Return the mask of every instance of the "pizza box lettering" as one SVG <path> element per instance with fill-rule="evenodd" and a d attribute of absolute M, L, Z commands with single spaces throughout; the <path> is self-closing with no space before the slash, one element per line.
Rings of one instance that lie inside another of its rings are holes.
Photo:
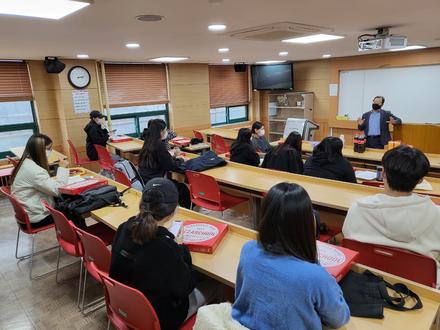
<path fill-rule="evenodd" d="M 317 242 L 318 257 L 320 265 L 324 267 L 336 280 L 338 282 L 346 275 L 357 258 L 359 254 L 359 252 L 338 246 L 318 241 Z"/>
<path fill-rule="evenodd" d="M 184 221 L 183 226 L 183 244 L 188 246 L 189 250 L 193 252 L 198 252 L 212 254 L 223 238 L 228 230 L 228 225 L 220 223 L 210 223 L 206 222 L 194 221 L 188 220 L 190 221 Z"/>

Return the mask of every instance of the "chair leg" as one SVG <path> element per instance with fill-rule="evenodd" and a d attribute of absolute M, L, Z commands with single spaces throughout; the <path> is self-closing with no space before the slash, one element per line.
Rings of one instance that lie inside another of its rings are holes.
<path fill-rule="evenodd" d="M 32 234 L 32 250 L 30 255 L 30 267 L 29 276 L 30 280 L 35 280 L 44 277 L 53 273 L 56 272 L 56 269 L 51 270 L 47 272 L 34 276 L 33 275 L 33 260 L 34 256 L 55 248 L 57 247 L 54 247 L 47 249 L 39 251 L 35 253 L 35 234 Z M 24 259 L 19 259 L 22 260 Z"/>
<path fill-rule="evenodd" d="M 58 249 L 57 259 L 56 272 L 56 282 L 57 284 L 61 284 L 61 282 L 60 282 L 58 277 L 59 273 L 59 268 L 61 252 L 61 246 L 59 246 Z"/>
<path fill-rule="evenodd" d="M 19 226 L 18 228 L 15 253 L 15 258 L 20 261 L 23 260 L 30 258 L 33 256 L 44 253 L 59 247 L 57 246 L 59 245 L 45 249 L 29 254 L 21 256 L 18 255 L 18 250 L 20 237 L 20 233 L 21 231 Z M 34 233 L 32 236 L 35 235 Z"/>
<path fill-rule="evenodd" d="M 88 273 L 86 268 L 84 272 L 83 286 L 81 304 L 80 310 L 84 317 L 95 311 L 105 306 L 105 302 L 104 297 L 99 298 L 91 302 L 86 305 L 84 305 L 85 295 L 86 289 L 87 275 Z"/>
<path fill-rule="evenodd" d="M 111 324 L 110 319 L 108 319 L 107 326 L 107 330 L 110 330 L 110 322 Z"/>
<path fill-rule="evenodd" d="M 77 306 L 80 310 L 80 305 L 81 289 L 83 273 L 83 258 L 81 257 L 80 274 L 80 276 L 78 286 L 77 302 Z"/>
<path fill-rule="evenodd" d="M 16 242 L 15 257 L 16 259 L 20 259 L 20 257 L 18 257 L 18 250 L 20 235 L 20 227 L 18 227 L 17 237 Z"/>

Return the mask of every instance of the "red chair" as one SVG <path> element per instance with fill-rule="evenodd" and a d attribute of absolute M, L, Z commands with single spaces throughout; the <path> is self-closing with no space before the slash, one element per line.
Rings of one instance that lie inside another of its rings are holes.
<path fill-rule="evenodd" d="M 228 146 L 227 145 L 223 137 L 214 134 L 211 138 L 211 142 L 212 148 L 216 154 L 224 154 L 230 152 L 230 147 Z"/>
<path fill-rule="evenodd" d="M 112 173 L 114 177 L 117 182 L 123 185 L 130 187 L 132 186 L 132 184 L 130 180 L 125 173 L 116 168 L 112 168 Z"/>
<path fill-rule="evenodd" d="M 98 154 L 98 161 L 100 165 L 103 170 L 107 170 L 111 172 L 113 171 L 114 163 L 109 152 L 106 148 L 100 145 L 94 145 L 94 146 Z"/>
<path fill-rule="evenodd" d="M 61 283 L 58 279 L 60 259 L 61 249 L 68 255 L 81 258 L 80 277 L 79 279 L 77 303 L 79 307 L 79 302 L 81 289 L 83 268 L 83 253 L 82 246 L 76 231 L 76 227 L 72 221 L 68 220 L 64 214 L 50 206 L 46 201 L 42 201 L 43 204 L 53 217 L 56 231 L 56 236 L 59 244 L 56 273 L 56 283 Z M 98 223 L 87 227 L 87 232 L 99 237 L 103 240 L 105 244 L 110 245 L 113 240 L 114 231 L 102 223 Z"/>
<path fill-rule="evenodd" d="M 12 164 L 15 168 L 18 165 L 19 161 L 13 158 L 14 157 L 7 156 L 6 157 L 8 161 L 8 163 Z"/>
<path fill-rule="evenodd" d="M 88 157 L 80 158 L 79 156 L 75 146 L 74 146 L 73 142 L 69 139 L 66 141 L 68 142 L 70 151 L 74 159 L 74 162 L 76 166 L 80 166 L 88 164 L 94 163 L 97 161 L 92 161 L 87 158 Z"/>
<path fill-rule="evenodd" d="M 103 284 L 104 288 L 108 319 L 117 329 L 126 330 L 130 329 L 143 330 L 159 330 L 161 329 L 158 317 L 153 307 L 143 293 L 138 290 L 125 285 L 111 278 L 107 274 L 100 272 L 101 280 Z M 188 330 L 193 328 L 196 318 L 195 314 L 178 329 L 183 330 Z"/>
<path fill-rule="evenodd" d="M 80 308 L 83 314 L 86 315 L 104 306 L 105 305 L 99 304 L 103 301 L 102 297 L 85 305 L 84 304 L 87 277 L 88 273 L 93 278 L 100 283 L 102 283 L 101 278 L 98 273 L 98 271 L 108 275 L 111 259 L 111 253 L 108 249 L 105 242 L 98 237 L 76 227 L 75 230 L 80 239 L 83 250 L 83 263 L 85 270 L 82 293 L 81 304 Z M 84 311 L 89 308 L 92 308 L 86 312 Z"/>
<path fill-rule="evenodd" d="M 204 141 L 204 135 L 200 132 L 196 130 L 193 130 L 194 137 L 203 141 Z"/>
<path fill-rule="evenodd" d="M 221 211 L 223 216 L 223 211 L 247 201 L 247 198 L 238 197 L 230 195 L 221 191 L 218 184 L 214 178 L 201 173 L 190 171 L 185 172 L 187 179 L 188 179 L 191 197 L 191 203 L 213 211 Z"/>
<path fill-rule="evenodd" d="M 54 269 L 50 271 L 33 277 L 33 257 L 36 255 L 58 248 L 58 246 L 53 247 L 42 250 L 35 252 L 35 235 L 40 232 L 48 230 L 54 228 L 54 224 L 50 224 L 39 228 L 32 229 L 28 214 L 22 205 L 11 193 L 9 188 L 5 187 L 1 187 L 0 191 L 8 198 L 14 209 L 16 222 L 18 226 L 15 254 L 16 259 L 21 260 L 30 258 L 30 268 L 29 277 L 31 280 L 35 279 L 40 278 L 51 273 L 55 271 Z M 18 256 L 18 248 L 20 237 L 20 231 L 28 235 L 31 235 L 32 243 L 31 253 L 27 255 L 22 256 Z"/>
<path fill-rule="evenodd" d="M 374 268 L 435 288 L 436 287 L 437 269 L 436 263 L 433 258 L 406 250 L 398 248 L 361 242 L 345 238 L 342 241 L 342 246 L 360 252 L 359 256 L 358 263 Z"/>

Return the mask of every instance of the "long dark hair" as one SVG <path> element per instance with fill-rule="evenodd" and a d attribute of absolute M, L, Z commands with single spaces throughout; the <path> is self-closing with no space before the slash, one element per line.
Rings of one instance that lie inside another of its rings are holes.
<path fill-rule="evenodd" d="M 159 147 L 162 142 L 161 137 L 161 132 L 166 128 L 166 124 L 163 120 L 159 119 L 155 119 L 150 121 L 149 120 L 148 129 L 145 133 L 144 138 L 144 143 L 140 153 L 140 160 L 145 162 L 148 166 L 153 168 L 157 166 L 158 162 L 156 152 L 155 152 Z"/>
<path fill-rule="evenodd" d="M 52 141 L 47 135 L 36 133 L 31 136 L 28 140 L 22 156 L 18 164 L 15 168 L 12 174 L 11 180 L 11 184 L 14 182 L 15 178 L 21 167 L 25 159 L 29 158 L 33 160 L 37 165 L 49 172 L 49 168 L 48 161 L 46 153 L 46 148 L 54 143 Z"/>
<path fill-rule="evenodd" d="M 279 255 L 290 255 L 303 260 L 313 263 L 317 263 L 317 251 L 315 237 L 315 222 L 313 213 L 311 200 L 307 192 L 300 185 L 284 182 L 276 185 L 270 189 L 263 202 L 262 209 L 262 217 L 260 222 L 258 240 L 266 251 Z"/>
<path fill-rule="evenodd" d="M 323 153 L 327 154 L 328 159 L 331 163 L 332 162 L 341 157 L 343 157 L 342 151 L 343 145 L 343 143 L 341 139 L 337 137 L 326 137 L 315 147 L 313 151 L 313 155 L 315 155 L 319 153 Z"/>
<path fill-rule="evenodd" d="M 276 150 L 277 152 L 280 151 L 284 150 L 286 148 L 294 148 L 301 156 L 302 148 L 302 135 L 297 132 L 293 131 L 288 136 L 284 143 L 278 146 Z"/>
<path fill-rule="evenodd" d="M 236 141 L 231 145 L 231 151 L 243 144 L 247 144 L 250 146 L 252 146 L 251 141 L 252 133 L 250 129 L 248 128 L 241 128 L 238 133 Z"/>
<path fill-rule="evenodd" d="M 174 213 L 178 205 L 177 200 L 175 203 L 165 202 L 163 195 L 160 190 L 145 190 L 142 196 L 139 208 L 140 211 L 132 225 L 131 229 L 132 233 L 132 238 L 134 242 L 141 245 L 151 240 L 155 237 L 156 231 L 158 226 L 157 223 L 167 217 Z"/>

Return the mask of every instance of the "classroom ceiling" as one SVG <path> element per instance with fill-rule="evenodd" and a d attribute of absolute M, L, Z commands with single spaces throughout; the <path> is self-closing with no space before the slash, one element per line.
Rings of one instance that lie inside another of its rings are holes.
<path fill-rule="evenodd" d="M 77 54 L 88 54 L 90 58 L 111 61 L 146 62 L 150 58 L 162 56 L 189 56 L 192 63 L 221 63 L 223 58 L 229 58 L 231 63 L 242 61 L 249 63 L 257 61 L 282 59 L 295 60 L 318 59 L 324 54 L 330 54 L 334 57 L 357 55 L 357 38 L 360 34 L 373 33 L 376 26 L 395 26 L 391 33 L 407 35 L 409 45 L 419 44 L 434 48 L 440 46 L 440 0 L 368 0 L 309 0 L 305 1 L 287 0 L 161 0 L 154 1 L 138 0 L 95 0 L 92 5 L 59 20 L 52 20 L 14 16 L 0 16 L 0 59 L 41 59 L 47 55 L 65 58 L 75 58 Z M 333 34 L 344 35 L 344 39 L 307 45 L 287 44 L 281 42 L 251 41 L 236 39 L 228 36 L 227 32 L 276 22 L 294 22 L 321 26 L 333 29 Z M 139 22 L 134 17 L 143 14 L 155 14 L 164 16 L 164 20 L 157 22 Z M 208 24 L 221 23 L 228 25 L 225 35 L 208 31 Z M 138 42 L 142 47 L 135 49 L 125 48 L 127 42 Z M 216 49 L 225 47 L 230 49 L 229 54 L 220 54 Z M 277 54 L 282 51 L 289 51 L 289 56 L 282 58 Z"/>

